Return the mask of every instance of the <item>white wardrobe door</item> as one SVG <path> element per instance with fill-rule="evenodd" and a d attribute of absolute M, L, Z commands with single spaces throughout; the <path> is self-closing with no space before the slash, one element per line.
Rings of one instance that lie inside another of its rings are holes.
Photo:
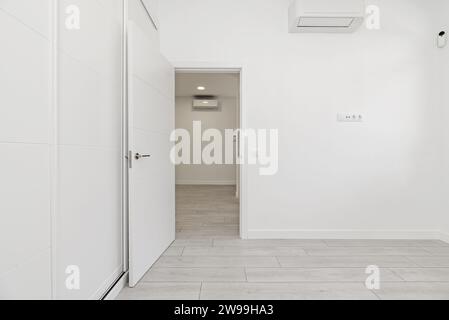
<path fill-rule="evenodd" d="M 99 299 L 123 271 L 122 260 L 121 166 L 122 62 L 122 0 L 95 1 L 89 0 L 59 0 L 58 50 L 58 136 L 57 159 L 57 206 L 55 256 L 55 299 Z M 70 265 L 78 268 L 80 273 L 80 288 L 66 287 L 67 269 Z M 67 28 L 66 19 L 79 11 L 79 28 Z"/>
<path fill-rule="evenodd" d="M 50 150 L 49 144 L 50 94 L 51 73 L 50 69 L 51 45 L 49 40 L 50 20 L 49 0 L 0 0 L 0 38 L 2 42 L 0 53 L 0 214 L 0 299 L 51 299 L 51 277 L 50 273 L 51 255 L 50 229 L 51 225 L 50 202 L 50 170 L 49 166 Z"/>

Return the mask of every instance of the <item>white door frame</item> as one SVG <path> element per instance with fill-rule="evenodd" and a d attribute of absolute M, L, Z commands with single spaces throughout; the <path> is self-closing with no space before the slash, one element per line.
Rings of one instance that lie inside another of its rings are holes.
<path fill-rule="evenodd" d="M 191 62 L 193 63 L 185 62 L 172 62 L 175 68 L 175 73 L 235 73 L 240 75 L 240 106 L 239 110 L 240 114 L 240 129 L 246 128 L 246 111 L 243 90 L 245 82 L 244 73 L 244 68 L 240 65 L 232 65 L 224 63 L 205 63 Z M 246 164 L 240 164 L 240 174 L 239 181 L 240 185 L 239 189 L 240 209 L 240 235 L 241 239 L 248 239 L 248 227 L 247 204 L 247 168 Z M 241 146 L 241 141 L 239 141 Z"/>
<path fill-rule="evenodd" d="M 122 159 L 122 210 L 123 214 L 122 219 L 122 244 L 123 266 L 123 272 L 126 273 L 129 271 L 129 214 L 129 198 L 128 171 L 129 167 L 128 152 L 129 148 L 128 143 L 129 130 L 128 125 L 128 48 L 128 7 L 129 5 L 128 0 L 123 0 L 123 11 L 122 60 L 122 97 L 123 101 L 122 112 Z"/>

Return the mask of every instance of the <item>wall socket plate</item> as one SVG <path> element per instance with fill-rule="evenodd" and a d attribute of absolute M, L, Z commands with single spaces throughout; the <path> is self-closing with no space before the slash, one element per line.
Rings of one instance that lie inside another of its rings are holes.
<path fill-rule="evenodd" d="M 338 123 L 339 122 L 362 122 L 364 121 L 364 117 L 362 114 L 354 113 L 339 113 L 337 116 Z"/>

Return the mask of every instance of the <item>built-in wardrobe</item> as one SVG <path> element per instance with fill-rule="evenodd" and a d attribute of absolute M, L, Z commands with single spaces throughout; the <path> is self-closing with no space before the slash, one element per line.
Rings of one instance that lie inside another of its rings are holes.
<path fill-rule="evenodd" d="M 156 139 L 143 139 L 145 146 L 134 152 L 152 152 L 153 158 L 136 166 L 133 177 L 154 183 L 160 192 L 167 190 L 162 210 L 148 210 L 148 196 L 144 187 L 139 194 L 128 191 L 129 162 L 128 151 L 128 48 L 127 43 L 128 25 L 134 25 L 134 34 L 143 36 L 131 52 L 134 57 L 134 71 L 129 79 L 136 79 L 139 72 L 145 72 L 141 79 L 172 89 L 173 70 L 159 54 L 156 9 L 157 0 L 0 0 L 0 37 L 2 41 L 0 59 L 0 299 L 103 299 L 117 282 L 124 285 L 128 270 L 135 283 L 174 239 L 174 171 L 167 155 L 171 120 L 173 90 L 168 89 L 163 104 L 154 102 L 157 90 L 148 84 L 138 98 L 135 89 L 130 95 L 145 114 L 151 112 L 145 123 L 155 118 L 150 110 L 159 110 L 168 131 L 152 133 Z M 129 210 L 129 193 L 143 206 Z M 168 187 L 162 189 L 152 174 L 157 167 L 160 179 Z M 139 232 L 129 232 L 130 225 L 139 226 Z M 141 54 L 146 47 L 153 57 Z M 140 241 L 128 241 L 130 234 Z M 141 225 L 139 217 L 147 223 Z M 152 206 L 159 201 L 149 201 Z"/>
<path fill-rule="evenodd" d="M 1 115 L 0 120 L 0 216 L 0 299 L 100 299 L 126 270 L 123 244 L 124 228 L 122 186 L 123 173 L 122 141 L 123 105 L 123 42 L 124 0 L 6 0 L 0 2 L 0 37 L 2 41 L 0 56 Z"/>

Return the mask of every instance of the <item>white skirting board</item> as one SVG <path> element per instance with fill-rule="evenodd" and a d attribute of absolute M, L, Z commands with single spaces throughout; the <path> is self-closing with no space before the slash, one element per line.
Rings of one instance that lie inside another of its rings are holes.
<path fill-rule="evenodd" d="M 375 240 L 380 239 L 403 240 L 425 240 L 429 239 L 434 240 L 442 240 L 449 243 L 449 235 L 445 235 L 439 231 L 433 230 L 264 230 L 250 229 L 248 232 L 248 239 L 346 239 L 350 240 L 361 239 L 371 239 Z"/>
<path fill-rule="evenodd" d="M 176 181 L 176 185 L 207 185 L 226 186 L 235 186 L 237 181 L 233 180 L 185 180 L 178 180 L 180 181 Z"/>

